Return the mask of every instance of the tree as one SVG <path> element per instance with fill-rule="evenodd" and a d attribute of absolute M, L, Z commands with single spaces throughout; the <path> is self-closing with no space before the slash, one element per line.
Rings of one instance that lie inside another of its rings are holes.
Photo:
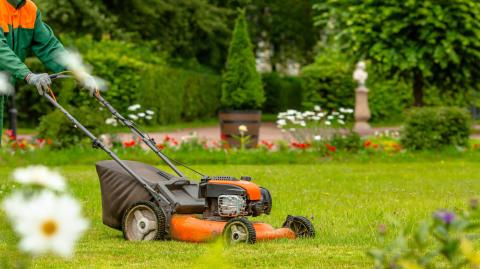
<path fill-rule="evenodd" d="M 118 17 L 118 26 L 125 31 L 134 34 L 136 38 L 156 42 L 160 50 L 167 52 L 172 58 L 195 59 L 201 63 L 221 69 L 224 63 L 231 31 L 227 24 L 231 10 L 212 5 L 206 0 L 103 0 L 107 9 Z"/>
<path fill-rule="evenodd" d="M 312 6 L 315 0 L 215 0 L 210 0 L 210 2 L 216 5 L 232 9 L 241 8 L 245 8 L 247 12 L 247 19 L 250 24 L 256 26 L 249 29 L 254 46 L 259 44 L 260 41 L 268 42 L 271 46 L 273 53 L 271 61 L 274 68 L 276 63 L 283 64 L 288 60 L 294 60 L 300 62 L 309 62 L 312 58 L 312 51 L 318 39 L 317 29 L 314 28 L 313 21 L 313 13 Z"/>
<path fill-rule="evenodd" d="M 389 76 L 402 78 L 412 82 L 414 105 L 419 106 L 423 105 L 423 96 L 425 87 L 435 87 L 443 91 L 470 91 L 478 89 L 478 78 L 480 74 L 480 21 L 478 17 L 480 13 L 480 2 L 473 0 L 409 0 L 405 1 L 391 0 L 371 0 L 359 1 L 337 0 L 324 0 L 313 7 L 316 11 L 315 24 L 325 29 L 330 28 L 338 41 L 344 49 L 353 55 L 355 59 L 368 59 L 382 71 Z"/>
<path fill-rule="evenodd" d="M 108 12 L 102 2 L 98 0 L 45 0 L 41 1 L 35 1 L 42 12 L 43 19 L 51 26 L 56 33 L 79 34 L 89 34 L 99 38 L 104 34 L 108 34 L 116 36 L 122 36 L 122 31 L 116 28 L 117 18 L 110 12 Z"/>
<path fill-rule="evenodd" d="M 223 78 L 221 104 L 224 108 L 231 109 L 257 109 L 261 107 L 265 99 L 261 77 L 256 68 L 256 63 L 252 45 L 249 37 L 248 28 L 245 16 L 245 10 L 240 10 L 236 22 L 229 51 L 226 68 Z"/>

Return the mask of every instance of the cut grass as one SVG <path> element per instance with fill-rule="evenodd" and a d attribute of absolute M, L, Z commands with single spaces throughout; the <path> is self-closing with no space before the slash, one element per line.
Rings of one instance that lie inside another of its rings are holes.
<path fill-rule="evenodd" d="M 377 246 L 376 231 L 378 224 L 396 220 L 407 228 L 423 218 L 429 217 L 434 210 L 441 208 L 461 208 L 466 206 L 468 199 L 480 192 L 480 178 L 478 163 L 457 160 L 450 162 L 396 163 L 330 163 L 314 165 L 279 165 L 257 166 L 233 165 L 206 165 L 195 167 L 211 175 L 251 175 L 256 183 L 268 188 L 274 197 L 272 215 L 256 218 L 280 227 L 287 214 L 303 215 L 313 219 L 317 233 L 316 239 L 290 241 L 284 240 L 223 248 L 219 248 L 214 244 L 194 244 L 178 242 L 145 242 L 141 243 L 125 242 L 120 232 L 104 226 L 101 219 L 101 199 L 98 180 L 93 166 L 64 166 L 60 168 L 68 179 L 72 192 L 82 203 L 84 212 L 91 222 L 91 228 L 79 243 L 75 257 L 70 260 L 48 257 L 34 259 L 32 268 L 109 268 L 113 267 L 134 268 L 191 268 L 286 268 L 372 268 L 372 263 L 365 253 L 367 249 Z M 15 256 L 10 249 L 12 237 L 7 235 L 6 242 L 0 243 L 0 253 L 11 260 Z M 0 173 L 4 186 L 12 186 L 5 180 L 14 167 L 1 167 Z M 4 216 L 0 215 L 0 230 L 6 231 Z M 388 224 L 389 238 L 393 237 L 397 230 Z"/>

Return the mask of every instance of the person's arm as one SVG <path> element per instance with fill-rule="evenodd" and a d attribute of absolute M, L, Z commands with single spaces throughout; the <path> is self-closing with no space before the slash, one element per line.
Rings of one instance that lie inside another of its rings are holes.
<path fill-rule="evenodd" d="M 17 80 L 24 80 L 29 73 L 32 73 L 29 69 L 17 56 L 9 47 L 3 31 L 2 27 L 0 27 L 0 69 L 9 73 Z"/>
<path fill-rule="evenodd" d="M 60 42 L 55 36 L 51 28 L 46 24 L 42 21 L 40 12 L 38 9 L 34 28 L 34 32 L 32 44 L 32 50 L 34 54 L 38 57 L 47 68 L 56 73 L 63 71 L 67 68 L 58 62 L 58 58 L 61 53 L 65 53 L 65 50 L 63 46 Z"/>

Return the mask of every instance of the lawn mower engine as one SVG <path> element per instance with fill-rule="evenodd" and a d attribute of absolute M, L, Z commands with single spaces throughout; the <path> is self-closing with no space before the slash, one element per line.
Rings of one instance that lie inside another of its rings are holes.
<path fill-rule="evenodd" d="M 206 203 L 206 209 L 204 213 L 204 218 L 211 220 L 226 220 L 233 218 L 247 216 L 258 216 L 262 214 L 270 214 L 272 206 L 272 199 L 270 193 L 267 189 L 261 187 L 251 182 L 251 177 L 241 177 L 240 180 L 233 177 L 203 177 L 199 185 L 199 197 L 205 199 Z"/>

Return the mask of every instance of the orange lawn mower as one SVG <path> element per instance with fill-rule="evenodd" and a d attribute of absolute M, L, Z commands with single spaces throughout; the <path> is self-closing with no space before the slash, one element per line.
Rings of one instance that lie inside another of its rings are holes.
<path fill-rule="evenodd" d="M 125 118 L 104 99 L 98 90 L 93 96 L 120 122 L 126 126 L 148 146 L 175 174 L 171 174 L 144 163 L 122 160 L 79 122 L 57 102 L 52 92 L 44 95 L 56 108 L 60 109 L 78 129 L 82 131 L 92 140 L 93 146 L 106 152 L 113 160 L 100 161 L 95 165 L 100 180 L 102 199 L 103 223 L 112 228 L 123 231 L 124 238 L 129 241 L 174 240 L 190 242 L 208 242 L 222 236 L 226 244 L 247 243 L 252 244 L 258 241 L 285 238 L 291 239 L 311 237 L 315 237 L 315 230 L 309 219 L 301 216 L 287 216 L 282 228 L 274 228 L 269 224 L 258 222 L 252 222 L 245 217 L 271 213 L 272 197 L 268 190 L 253 183 L 251 177 L 243 176 L 239 179 L 228 176 L 206 176 L 179 162 L 169 158 L 157 148 L 155 141 L 137 127 L 135 123 Z M 185 167 L 202 176 L 199 182 L 193 181 L 185 176 L 175 164 Z M 66 75 L 56 74 L 50 77 L 56 79 L 70 77 Z"/>

